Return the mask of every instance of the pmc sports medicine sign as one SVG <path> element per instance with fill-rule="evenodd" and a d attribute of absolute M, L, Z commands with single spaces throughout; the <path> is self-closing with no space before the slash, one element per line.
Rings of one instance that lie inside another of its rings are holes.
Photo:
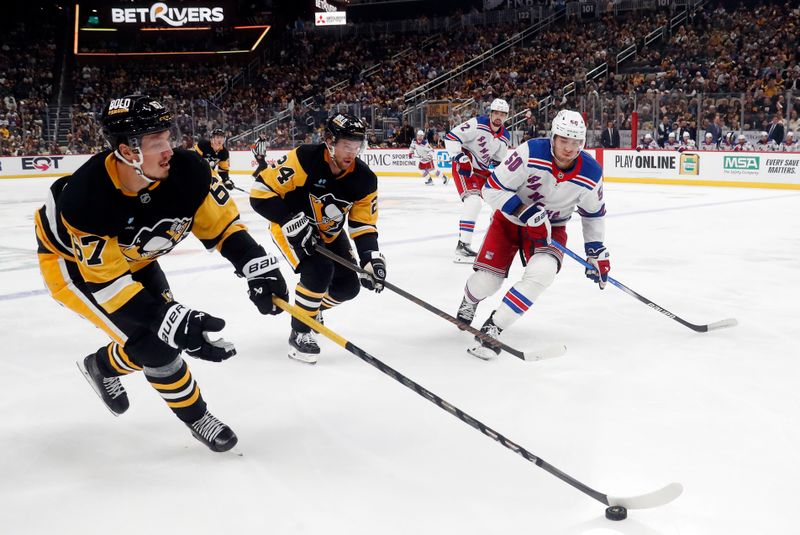
<path fill-rule="evenodd" d="M 111 8 L 112 23 L 164 23 L 170 26 L 177 27 L 183 26 L 188 23 L 219 22 L 224 21 L 224 11 L 222 7 L 171 7 L 162 2 L 158 2 L 149 7 L 135 8 Z"/>

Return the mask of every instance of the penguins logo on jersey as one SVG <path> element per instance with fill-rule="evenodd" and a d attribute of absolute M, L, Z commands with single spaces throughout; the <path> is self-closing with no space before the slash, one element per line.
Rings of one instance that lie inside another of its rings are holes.
<path fill-rule="evenodd" d="M 309 194 L 310 201 L 317 227 L 320 231 L 334 237 L 340 231 L 344 224 L 345 216 L 350 210 L 352 203 L 338 199 L 331 193 L 327 193 L 318 197 L 312 194 Z"/>
<path fill-rule="evenodd" d="M 151 227 L 143 227 L 137 233 L 130 244 L 119 243 L 125 257 L 132 261 L 156 258 L 171 251 L 185 236 L 192 223 L 192 217 L 163 219 Z"/>

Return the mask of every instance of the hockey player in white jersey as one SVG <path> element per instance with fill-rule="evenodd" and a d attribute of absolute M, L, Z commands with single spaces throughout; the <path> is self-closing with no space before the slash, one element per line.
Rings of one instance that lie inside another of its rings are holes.
<path fill-rule="evenodd" d="M 774 141 L 769 139 L 769 135 L 765 130 L 760 133 L 759 139 L 754 145 L 754 151 L 760 151 L 769 152 L 777 150 L 777 147 Z"/>
<path fill-rule="evenodd" d="M 746 136 L 743 134 L 739 134 L 737 138 L 737 142 L 732 148 L 731 150 L 737 152 L 744 152 L 751 151 L 755 150 L 752 144 L 748 143 Z"/>
<path fill-rule="evenodd" d="M 711 132 L 707 132 L 704 137 L 704 139 L 701 143 L 699 149 L 705 151 L 712 151 L 717 150 L 717 145 L 713 141 L 713 135 Z"/>
<path fill-rule="evenodd" d="M 507 101 L 498 98 L 492 101 L 488 116 L 479 116 L 454 127 L 445 137 L 445 146 L 452 159 L 452 176 L 463 204 L 461 218 L 459 224 L 459 240 L 455 254 L 454 263 L 471 263 L 478 254 L 470 248 L 476 220 L 481 208 L 481 191 L 491 172 L 491 167 L 504 160 L 510 141 L 510 134 L 503 125 L 508 116 L 509 108 Z"/>
<path fill-rule="evenodd" d="M 435 151 L 425 138 L 425 132 L 420 130 L 416 132 L 416 137 L 411 143 L 409 148 L 410 152 L 409 156 L 417 158 L 419 162 L 418 167 L 426 181 L 425 185 L 433 185 L 434 183 L 431 174 L 436 178 L 442 178 L 442 184 L 447 184 L 447 176 L 442 174 L 436 166 L 436 160 Z"/>
<path fill-rule="evenodd" d="M 784 152 L 800 152 L 800 144 L 795 140 L 793 132 L 788 132 L 785 137 L 784 141 L 781 145 L 781 150 Z"/>
<path fill-rule="evenodd" d="M 643 136 L 642 141 L 636 148 L 636 150 L 654 150 L 660 148 L 657 143 L 653 138 L 653 137 L 649 132 Z"/>
<path fill-rule="evenodd" d="M 567 240 L 566 225 L 576 208 L 582 217 L 584 243 L 587 259 L 597 270 L 586 270 L 586 276 L 599 284 L 600 290 L 605 287 L 610 269 L 610 256 L 604 244 L 606 208 L 603 200 L 602 169 L 595 159 L 582 150 L 586 140 L 586 127 L 580 113 L 563 109 L 553 120 L 550 138 L 529 140 L 516 148 L 492 173 L 484 187 L 483 198 L 495 210 L 489 230 L 474 264 L 474 272 L 467 281 L 457 318 L 471 324 L 479 303 L 499 290 L 518 251 L 525 265 L 523 276 L 505 294 L 500 304 L 481 327 L 482 332 L 495 339 L 533 305 L 539 297 L 552 283 L 562 264 L 563 253 L 550 242 L 556 240 L 565 246 Z M 476 339 L 475 343 L 467 352 L 487 361 L 500 351 Z"/>

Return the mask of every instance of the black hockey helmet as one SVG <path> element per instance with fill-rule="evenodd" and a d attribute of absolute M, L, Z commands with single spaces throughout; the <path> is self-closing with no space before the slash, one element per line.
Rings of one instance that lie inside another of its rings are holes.
<path fill-rule="evenodd" d="M 104 109 L 101 118 L 103 135 L 110 145 L 116 150 L 121 142 L 138 148 L 138 140 L 145 135 L 169 130 L 172 125 L 172 114 L 158 101 L 146 95 L 129 95 L 119 98 L 112 99 Z"/>
<path fill-rule="evenodd" d="M 337 113 L 328 120 L 326 126 L 326 132 L 329 136 L 333 137 L 334 141 L 341 139 L 352 140 L 364 142 L 366 137 L 366 125 L 358 118 L 349 114 Z"/>
<path fill-rule="evenodd" d="M 212 138 L 217 136 L 225 138 L 225 134 L 224 131 L 220 128 L 216 128 L 211 131 L 211 136 Z"/>

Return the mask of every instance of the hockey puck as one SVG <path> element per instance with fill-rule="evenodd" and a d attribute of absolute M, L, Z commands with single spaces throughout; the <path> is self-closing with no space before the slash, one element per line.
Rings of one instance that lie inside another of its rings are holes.
<path fill-rule="evenodd" d="M 610 506 L 605 510 L 605 514 L 606 518 L 610 520 L 617 521 L 623 520 L 627 518 L 627 509 L 622 506 Z"/>

